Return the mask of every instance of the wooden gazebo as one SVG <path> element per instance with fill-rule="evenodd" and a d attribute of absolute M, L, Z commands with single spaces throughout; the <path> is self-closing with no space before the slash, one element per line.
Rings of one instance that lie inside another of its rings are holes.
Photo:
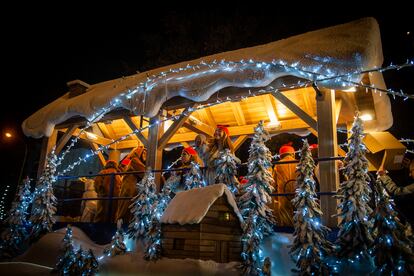
<path fill-rule="evenodd" d="M 388 96 L 355 85 L 361 83 L 386 88 L 381 73 L 358 74 L 354 72 L 382 66 L 383 58 L 378 23 L 372 18 L 365 18 L 353 22 L 307 33 L 267 44 L 218 54 L 157 69 L 122 78 L 91 85 L 78 80 L 69 82 L 69 92 L 38 111 L 24 121 L 22 126 L 26 135 L 38 138 L 44 137 L 44 144 L 39 169 L 43 168 L 46 154 L 55 146 L 59 154 L 71 137 L 77 135 L 86 122 L 104 109 L 104 115 L 79 136 L 95 150 L 101 145 L 106 145 L 135 130 L 151 124 L 151 128 L 135 132 L 132 136 L 109 147 L 110 159 L 118 159 L 121 150 L 131 150 L 140 144 L 148 148 L 147 164 L 156 170 L 161 168 L 163 148 L 192 142 L 197 134 L 202 133 L 211 136 L 217 124 L 229 125 L 229 130 L 237 149 L 252 133 L 259 120 L 264 120 L 270 133 L 292 132 L 305 135 L 310 132 L 318 137 L 320 158 L 343 154 L 337 145 L 337 128 L 348 129 L 357 109 L 370 120 L 365 122 L 365 131 L 384 131 L 392 125 L 392 115 Z M 338 176 L 334 161 L 320 162 L 320 181 L 321 191 L 332 191 L 338 188 Z M 329 216 L 335 212 L 336 204 L 334 199 L 323 197 L 321 203 L 327 225 L 334 225 L 337 221 Z M 343 79 L 320 80 L 319 76 L 329 76 L 343 75 Z M 198 104 L 218 103 L 204 108 L 197 108 Z M 98 154 L 102 164 L 106 160 L 102 154 Z M 166 118 L 173 119 L 159 124 L 154 124 Z M 57 142 L 58 131 L 64 133 Z M 297 85 L 309 81 L 311 85 Z"/>

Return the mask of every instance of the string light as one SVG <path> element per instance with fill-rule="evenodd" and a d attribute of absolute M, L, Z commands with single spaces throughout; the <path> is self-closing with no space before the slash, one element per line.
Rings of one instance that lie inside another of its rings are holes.
<path fill-rule="evenodd" d="M 178 81 L 220 71 L 226 71 L 247 70 L 247 69 L 263 71 L 266 69 L 266 73 L 270 74 L 278 69 L 282 68 L 287 72 L 294 72 L 304 78 L 311 79 L 304 81 L 298 81 L 297 84 L 287 87 L 282 83 L 282 87 L 276 88 L 270 86 L 255 93 L 249 92 L 249 97 L 272 92 L 279 92 L 279 89 L 294 89 L 307 87 L 315 83 L 320 83 L 330 81 L 341 82 L 343 86 L 350 84 L 372 90 L 387 93 L 393 96 L 400 96 L 406 99 L 410 98 L 414 99 L 414 95 L 407 95 L 402 90 L 398 92 L 391 89 L 386 89 L 378 88 L 372 85 L 367 85 L 352 81 L 353 76 L 366 73 L 381 72 L 394 69 L 399 70 L 406 67 L 414 66 L 414 61 L 407 60 L 405 64 L 397 65 L 391 64 L 387 67 L 356 71 L 339 75 L 335 75 L 327 68 L 325 74 L 320 73 L 322 66 L 315 66 L 310 68 L 300 67 L 298 62 L 289 64 L 281 60 L 273 60 L 272 62 L 254 61 L 251 58 L 247 63 L 243 60 L 238 62 L 221 60 L 220 62 L 214 61 L 210 63 L 202 61 L 198 64 L 194 65 L 189 65 L 176 69 L 172 69 L 147 77 L 146 82 L 141 83 L 134 88 L 122 93 L 110 101 L 109 105 L 92 115 L 85 127 L 80 130 L 77 136 L 73 138 L 70 144 L 58 159 L 57 165 L 60 165 L 66 155 L 79 139 L 81 134 L 95 122 L 102 118 L 108 112 L 118 107 L 123 103 L 122 98 L 130 99 L 136 93 L 144 93 L 143 104 L 145 108 L 146 94 L 156 87 L 160 83 L 164 84 L 167 81 L 178 80 Z M 89 154 L 70 165 L 58 174 L 65 174 L 81 163 L 105 149 L 108 149 L 111 145 L 123 140 L 136 133 L 155 126 L 168 120 L 176 121 L 179 117 L 175 117 L 158 120 L 154 123 L 123 136 L 104 146 L 100 146 L 97 150 L 92 151 L 92 155 Z M 188 109 L 194 111 L 217 104 L 229 101 L 242 100 L 247 98 L 245 95 L 232 98 L 228 97 L 223 100 L 218 98 L 216 103 L 201 105 L 195 108 Z M 172 74 L 180 73 L 189 70 L 193 70 L 191 74 L 181 77 L 168 77 Z"/>
<path fill-rule="evenodd" d="M 8 196 L 8 192 L 10 187 L 10 185 L 7 185 L 1 198 L 0 203 L 0 221 L 1 221 L 5 218 L 6 214 L 5 209 L 6 200 Z"/>

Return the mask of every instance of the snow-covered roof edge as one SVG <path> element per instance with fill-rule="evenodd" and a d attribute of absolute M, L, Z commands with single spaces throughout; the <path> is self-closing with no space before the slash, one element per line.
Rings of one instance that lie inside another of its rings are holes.
<path fill-rule="evenodd" d="M 243 220 L 233 196 L 225 184 L 215 184 L 202 188 L 197 188 L 190 190 L 177 193 L 176 195 L 169 204 L 161 219 L 161 223 L 171 224 L 175 224 L 177 223 L 181 225 L 190 224 L 196 224 L 200 223 L 216 200 L 225 194 L 228 203 L 229 203 L 238 218 L 241 225 L 243 224 Z"/>
<path fill-rule="evenodd" d="M 71 98 L 66 94 L 38 111 L 25 120 L 22 125 L 25 135 L 37 138 L 51 135 L 56 124 L 61 123 L 74 116 L 79 116 L 91 119 L 104 108 L 108 108 L 108 112 L 118 106 L 133 111 L 136 115 L 155 116 L 164 102 L 174 97 L 179 96 L 198 102 L 205 101 L 218 91 L 226 87 L 262 87 L 268 85 L 276 79 L 288 75 L 304 78 L 310 78 L 300 70 L 275 66 L 262 66 L 258 64 L 240 63 L 241 60 L 260 62 L 264 64 L 286 64 L 307 70 L 329 75 L 338 75 L 381 66 L 383 61 L 381 41 L 378 24 L 374 18 L 364 18 L 352 22 L 306 33 L 266 44 L 213 55 L 164 67 L 159 68 L 138 74 L 92 85 L 84 94 Z M 343 88 L 341 84 L 332 81 L 323 83 L 324 87 L 335 89 Z M 158 75 L 171 70 L 174 72 L 146 83 L 148 76 Z M 360 82 L 361 76 L 355 75 L 352 81 Z M 137 90 L 134 94 L 125 97 L 129 92 Z M 225 60 L 225 63 L 213 62 Z M 118 101 L 116 106 L 110 105 Z M 230 64 L 226 62 L 236 62 Z"/>

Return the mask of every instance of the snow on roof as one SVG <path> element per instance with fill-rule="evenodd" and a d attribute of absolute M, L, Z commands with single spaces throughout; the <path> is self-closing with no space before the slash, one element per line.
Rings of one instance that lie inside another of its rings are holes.
<path fill-rule="evenodd" d="M 231 206 L 239 219 L 240 222 L 244 222 L 242 218 L 232 194 L 225 184 L 216 184 L 201 188 L 197 188 L 182 192 L 177 193 L 168 206 L 161 219 L 162 223 L 174 224 L 177 223 L 181 225 L 188 224 L 199 224 L 215 201 L 224 194 L 226 197 L 228 202 Z"/>
<path fill-rule="evenodd" d="M 240 63 L 240 60 L 270 63 L 274 62 L 297 66 L 303 69 L 329 75 L 339 75 L 375 67 L 380 67 L 383 61 L 382 48 L 378 24 L 374 18 L 364 18 L 349 23 L 310 32 L 263 45 L 226 52 L 176 64 L 113 80 L 91 85 L 87 91 L 83 94 L 70 98 L 68 93 L 36 112 L 23 122 L 22 127 L 25 134 L 37 138 L 51 135 L 56 124 L 61 123 L 72 117 L 80 116 L 90 120 L 104 108 L 108 108 L 108 112 L 116 107 L 110 104 L 119 101 L 118 107 L 122 107 L 131 111 L 138 115 L 143 115 L 149 117 L 156 115 L 164 102 L 174 97 L 179 96 L 198 102 L 205 101 L 218 91 L 227 87 L 264 87 L 277 79 L 288 75 L 303 78 L 310 78 L 301 71 L 280 66 L 263 66 L 246 63 Z M 164 77 L 158 78 L 142 86 L 150 76 L 156 75 L 171 70 L 176 71 Z M 323 82 L 323 86 L 332 89 L 345 89 L 340 84 L 333 82 Z M 129 91 L 133 91 L 138 87 L 140 88 L 128 100 L 125 96 Z M 227 62 L 237 62 L 230 66 L 226 64 L 220 64 L 221 59 Z M 355 75 L 351 81 L 360 82 L 361 76 Z M 188 70 L 178 70 L 188 66 L 199 66 Z M 210 66 L 201 65 L 205 63 Z"/>

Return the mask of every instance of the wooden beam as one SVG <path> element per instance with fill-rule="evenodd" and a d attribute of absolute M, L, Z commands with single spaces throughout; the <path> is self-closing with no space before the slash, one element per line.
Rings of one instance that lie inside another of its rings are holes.
<path fill-rule="evenodd" d="M 307 112 L 310 116 L 314 116 L 315 114 L 315 113 L 312 107 L 309 94 L 310 94 L 310 89 L 306 89 L 302 94 L 303 95 L 303 99 L 305 104 L 305 107 Z"/>
<path fill-rule="evenodd" d="M 148 142 L 149 140 L 152 143 L 148 143 L 147 154 L 146 166 L 152 167 L 150 169 L 157 170 L 161 169 L 162 161 L 162 150 L 159 146 L 161 132 L 163 128 L 162 124 L 158 124 L 155 122 L 161 121 L 161 117 L 159 114 L 149 119 L 152 126 L 149 130 Z M 157 191 L 160 191 L 160 185 L 161 173 L 155 173 L 154 176 L 157 187 Z M 172 126 L 168 129 L 170 130 Z"/>
<path fill-rule="evenodd" d="M 338 152 L 337 147 L 336 116 L 334 108 L 335 108 L 335 90 L 324 90 L 320 91 L 321 95 L 317 96 L 318 136 L 318 152 L 319 158 L 337 156 Z M 320 174 L 320 192 L 329 192 L 336 191 L 339 186 L 339 177 L 337 163 L 334 159 L 329 161 L 319 162 Z M 330 227 L 336 227 L 339 220 L 331 215 L 336 214 L 336 208 L 337 204 L 336 200 L 330 196 L 321 196 L 321 209 L 323 213 L 323 217 L 322 217 L 324 224 Z"/>
<path fill-rule="evenodd" d="M 38 179 L 39 179 L 46 165 L 46 163 L 47 157 L 52 150 L 55 145 L 56 145 L 57 135 L 57 129 L 54 129 L 51 136 L 49 137 L 44 137 L 42 143 L 42 148 L 39 160 L 39 163 L 37 175 Z"/>
<path fill-rule="evenodd" d="M 265 107 L 266 107 L 266 111 L 268 115 L 270 122 L 275 123 L 279 122 L 278 121 L 277 115 L 275 107 L 272 102 L 272 98 L 270 94 L 265 94 L 267 95 L 263 95 L 263 99 Z"/>
<path fill-rule="evenodd" d="M 128 126 L 131 130 L 132 131 L 134 131 L 138 129 L 137 127 L 129 116 L 123 116 L 123 119 L 124 121 Z M 144 146 L 144 147 L 148 148 L 148 141 L 143 135 L 141 132 L 135 132 L 134 135 L 141 141 Z"/>
<path fill-rule="evenodd" d="M 62 137 L 59 140 L 56 144 L 55 154 L 58 155 L 61 151 L 72 136 L 73 132 L 79 127 L 77 126 L 79 125 L 75 124 L 68 129 L 66 131 Z"/>
<path fill-rule="evenodd" d="M 95 134 L 94 133 L 95 137 L 94 139 L 89 138 L 85 132 L 85 131 L 80 134 L 80 136 L 79 133 L 81 132 L 79 131 L 81 130 L 77 129 L 71 134 L 74 136 L 78 136 L 79 135 L 79 137 L 79 138 L 101 145 L 107 145 L 111 143 L 112 141 L 112 139 L 108 139 L 97 135 Z"/>
<path fill-rule="evenodd" d="M 280 121 L 281 127 L 277 129 L 268 131 L 273 134 L 285 132 L 288 130 L 305 130 L 309 128 L 307 124 L 300 119 L 293 119 L 289 120 Z M 228 127 L 231 136 L 249 135 L 254 134 L 254 128 L 258 125 L 254 124 L 249 125 Z M 194 132 L 189 132 L 187 133 L 177 133 L 170 139 L 168 143 L 180 143 L 183 141 L 193 141 L 198 134 Z"/>
<path fill-rule="evenodd" d="M 191 116 L 190 117 L 187 122 L 184 123 L 183 126 L 184 127 L 188 129 L 197 133 L 206 135 L 210 137 L 212 137 L 214 134 L 215 129 L 204 123 Z"/>
<path fill-rule="evenodd" d="M 338 124 L 338 120 L 339 118 L 342 105 L 342 99 L 337 99 L 335 102 L 335 108 L 336 124 Z"/>
<path fill-rule="evenodd" d="M 122 149 L 128 149 L 138 147 L 140 142 L 137 140 L 123 140 L 125 141 L 120 141 L 117 145 L 117 149 L 121 150 Z"/>
<path fill-rule="evenodd" d="M 231 107 L 236 120 L 238 125 L 245 125 L 246 123 L 245 117 L 242 110 L 241 106 L 239 102 L 230 102 Z"/>
<path fill-rule="evenodd" d="M 338 155 L 341 156 L 345 156 L 346 154 L 346 152 L 338 145 L 337 147 Z M 318 132 L 310 128 L 308 130 L 316 137 L 318 138 Z"/>
<path fill-rule="evenodd" d="M 272 92 L 272 95 L 296 115 L 305 122 L 312 128 L 316 130 L 317 130 L 317 123 L 315 119 L 314 119 L 309 115 L 305 112 L 288 98 L 280 92 Z"/>
<path fill-rule="evenodd" d="M 198 115 L 199 114 L 201 121 L 205 123 L 214 129 L 216 128 L 216 123 L 213 116 L 211 111 L 209 107 L 208 107 L 201 109 L 197 110 Z"/>
<path fill-rule="evenodd" d="M 97 156 L 103 168 L 106 164 L 106 160 L 102 153 L 100 152 L 98 152 Z M 97 144 L 90 141 L 88 141 L 89 144 L 94 151 L 98 150 L 99 146 Z"/>
<path fill-rule="evenodd" d="M 166 146 L 168 142 L 171 138 L 177 131 L 180 127 L 182 127 L 190 115 L 190 113 L 187 108 L 180 114 L 178 119 L 173 122 L 173 123 L 162 136 L 159 140 L 158 143 L 158 148 L 161 149 Z"/>
<path fill-rule="evenodd" d="M 239 136 L 233 144 L 234 149 L 235 151 L 245 142 L 248 137 L 248 135 L 243 135 Z"/>
<path fill-rule="evenodd" d="M 110 130 L 107 125 L 105 123 L 99 122 L 98 121 L 97 125 L 100 130 L 105 138 L 114 139 L 116 137 L 114 132 L 111 126 Z"/>

